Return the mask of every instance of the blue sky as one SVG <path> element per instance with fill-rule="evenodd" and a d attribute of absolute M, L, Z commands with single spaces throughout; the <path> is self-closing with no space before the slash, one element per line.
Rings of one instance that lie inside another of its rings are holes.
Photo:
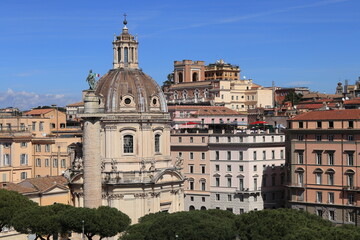
<path fill-rule="evenodd" d="M 112 41 L 114 33 L 119 34 L 122 28 L 123 13 L 127 13 L 129 32 L 139 37 L 139 63 L 144 72 L 151 75 L 160 85 L 173 69 L 173 61 L 186 59 L 203 60 L 208 64 L 221 58 L 230 63 L 240 65 L 242 75 L 253 79 L 255 83 L 270 87 L 273 80 L 280 87 L 306 86 L 315 91 L 334 93 L 337 82 L 347 79 L 352 85 L 360 75 L 360 0 L 273 0 L 189 1 L 168 1 L 76 0 L 49 1 L 45 0 L 0 0 L 0 7 L 2 11 L 0 17 L 0 107 L 14 106 L 24 109 L 41 105 L 57 104 L 61 106 L 81 100 L 81 91 L 88 87 L 85 81 L 89 68 L 103 76 L 112 66 Z"/>

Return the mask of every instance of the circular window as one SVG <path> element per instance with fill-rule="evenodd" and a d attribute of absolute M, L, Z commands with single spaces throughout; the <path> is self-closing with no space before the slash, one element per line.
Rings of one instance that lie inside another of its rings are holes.
<path fill-rule="evenodd" d="M 131 99 L 130 98 L 126 98 L 124 101 L 126 105 L 127 103 L 127 105 L 131 103 Z"/>
<path fill-rule="evenodd" d="M 157 103 L 157 99 L 155 97 L 153 100 L 153 105 L 156 105 Z"/>

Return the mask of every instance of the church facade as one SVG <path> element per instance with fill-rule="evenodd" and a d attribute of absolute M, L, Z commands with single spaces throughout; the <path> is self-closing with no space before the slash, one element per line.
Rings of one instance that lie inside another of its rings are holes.
<path fill-rule="evenodd" d="M 170 117 L 163 92 L 154 80 L 139 69 L 138 64 L 138 40 L 128 32 L 126 19 L 121 34 L 114 39 L 113 44 L 114 55 L 113 68 L 101 78 L 83 94 L 84 112 L 78 115 L 84 121 L 83 144 L 83 157 L 75 160 L 70 176 L 72 194 L 75 206 L 79 207 L 83 206 L 93 208 L 103 205 L 114 207 L 125 213 L 132 219 L 132 223 L 136 223 L 139 218 L 147 214 L 162 211 L 175 212 L 184 210 L 184 178 L 181 173 L 182 159 L 172 159 L 170 152 Z"/>

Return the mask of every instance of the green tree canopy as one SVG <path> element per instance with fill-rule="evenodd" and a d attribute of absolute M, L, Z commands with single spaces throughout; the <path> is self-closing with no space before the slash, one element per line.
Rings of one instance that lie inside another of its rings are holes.
<path fill-rule="evenodd" d="M 245 240 L 261 240 L 298 239 L 322 239 L 322 237 L 318 238 L 320 233 L 325 229 L 333 228 L 333 224 L 329 221 L 307 212 L 290 209 L 277 209 L 273 210 L 253 211 L 246 214 L 239 215 L 236 220 L 236 225 L 240 239 Z"/>
<path fill-rule="evenodd" d="M 13 217 L 17 215 L 17 213 L 22 211 L 24 209 L 30 207 L 36 206 L 37 204 L 26 197 L 18 193 L 13 191 L 9 191 L 4 189 L 0 189 L 0 229 L 6 226 L 7 227 L 11 226 Z"/>
<path fill-rule="evenodd" d="M 209 239 L 232 240 L 236 238 L 236 231 L 234 223 L 235 215 L 227 211 L 219 210 L 194 210 L 196 211 L 180 212 L 170 214 L 166 213 L 157 213 L 148 215 L 140 219 L 138 224 L 132 225 L 120 239 L 123 240 L 154 240 L 158 239 L 169 240 L 205 240 Z"/>
<path fill-rule="evenodd" d="M 100 236 L 100 239 L 113 236 L 125 230 L 131 222 L 130 218 L 125 214 L 119 211 L 115 208 L 104 206 L 102 206 L 97 209 L 83 208 L 72 208 L 68 210 L 63 212 L 63 215 L 61 219 L 64 229 L 68 229 L 78 233 L 82 233 L 83 227 L 86 237 L 90 240 L 96 235 Z"/>
<path fill-rule="evenodd" d="M 298 93 L 298 94 L 293 91 L 292 91 L 288 93 L 285 97 L 282 104 L 284 104 L 286 102 L 290 101 L 293 105 L 293 106 L 298 104 L 303 96 L 301 93 Z"/>

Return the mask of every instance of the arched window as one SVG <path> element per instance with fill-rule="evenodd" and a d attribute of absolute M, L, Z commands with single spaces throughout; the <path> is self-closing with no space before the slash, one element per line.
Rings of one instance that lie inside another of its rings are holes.
<path fill-rule="evenodd" d="M 195 82 L 198 80 L 198 73 L 194 72 L 196 73 L 193 73 L 192 77 L 192 81 Z"/>
<path fill-rule="evenodd" d="M 124 49 L 124 63 L 128 63 L 128 49 L 126 46 Z"/>
<path fill-rule="evenodd" d="M 155 152 L 158 153 L 160 152 L 160 134 L 156 134 L 155 137 L 155 142 L 154 140 L 155 146 Z"/>
<path fill-rule="evenodd" d="M 355 172 L 353 170 L 349 169 L 348 170 L 347 169 L 345 173 L 347 176 L 347 184 L 349 187 L 353 187 L 354 185 L 354 176 Z"/>
<path fill-rule="evenodd" d="M 182 72 L 179 72 L 178 75 L 178 81 L 179 83 L 183 82 L 183 76 Z"/>
<path fill-rule="evenodd" d="M 124 153 L 133 153 L 133 136 L 131 135 L 125 135 L 123 139 L 124 141 L 123 145 Z"/>
<path fill-rule="evenodd" d="M 205 206 L 203 206 L 202 205 L 201 210 L 207 210 Z"/>
<path fill-rule="evenodd" d="M 122 61 L 121 60 L 121 48 L 118 48 L 118 62 Z"/>
<path fill-rule="evenodd" d="M 190 207 L 189 205 L 189 210 L 191 211 L 195 210 L 195 207 L 191 205 Z"/>
<path fill-rule="evenodd" d="M 188 95 L 187 96 L 187 92 L 188 91 L 184 90 L 182 95 L 183 95 L 182 97 L 183 99 L 187 99 Z"/>
<path fill-rule="evenodd" d="M 195 99 L 199 99 L 200 95 L 199 94 L 199 90 L 197 89 L 195 89 L 194 95 Z"/>

